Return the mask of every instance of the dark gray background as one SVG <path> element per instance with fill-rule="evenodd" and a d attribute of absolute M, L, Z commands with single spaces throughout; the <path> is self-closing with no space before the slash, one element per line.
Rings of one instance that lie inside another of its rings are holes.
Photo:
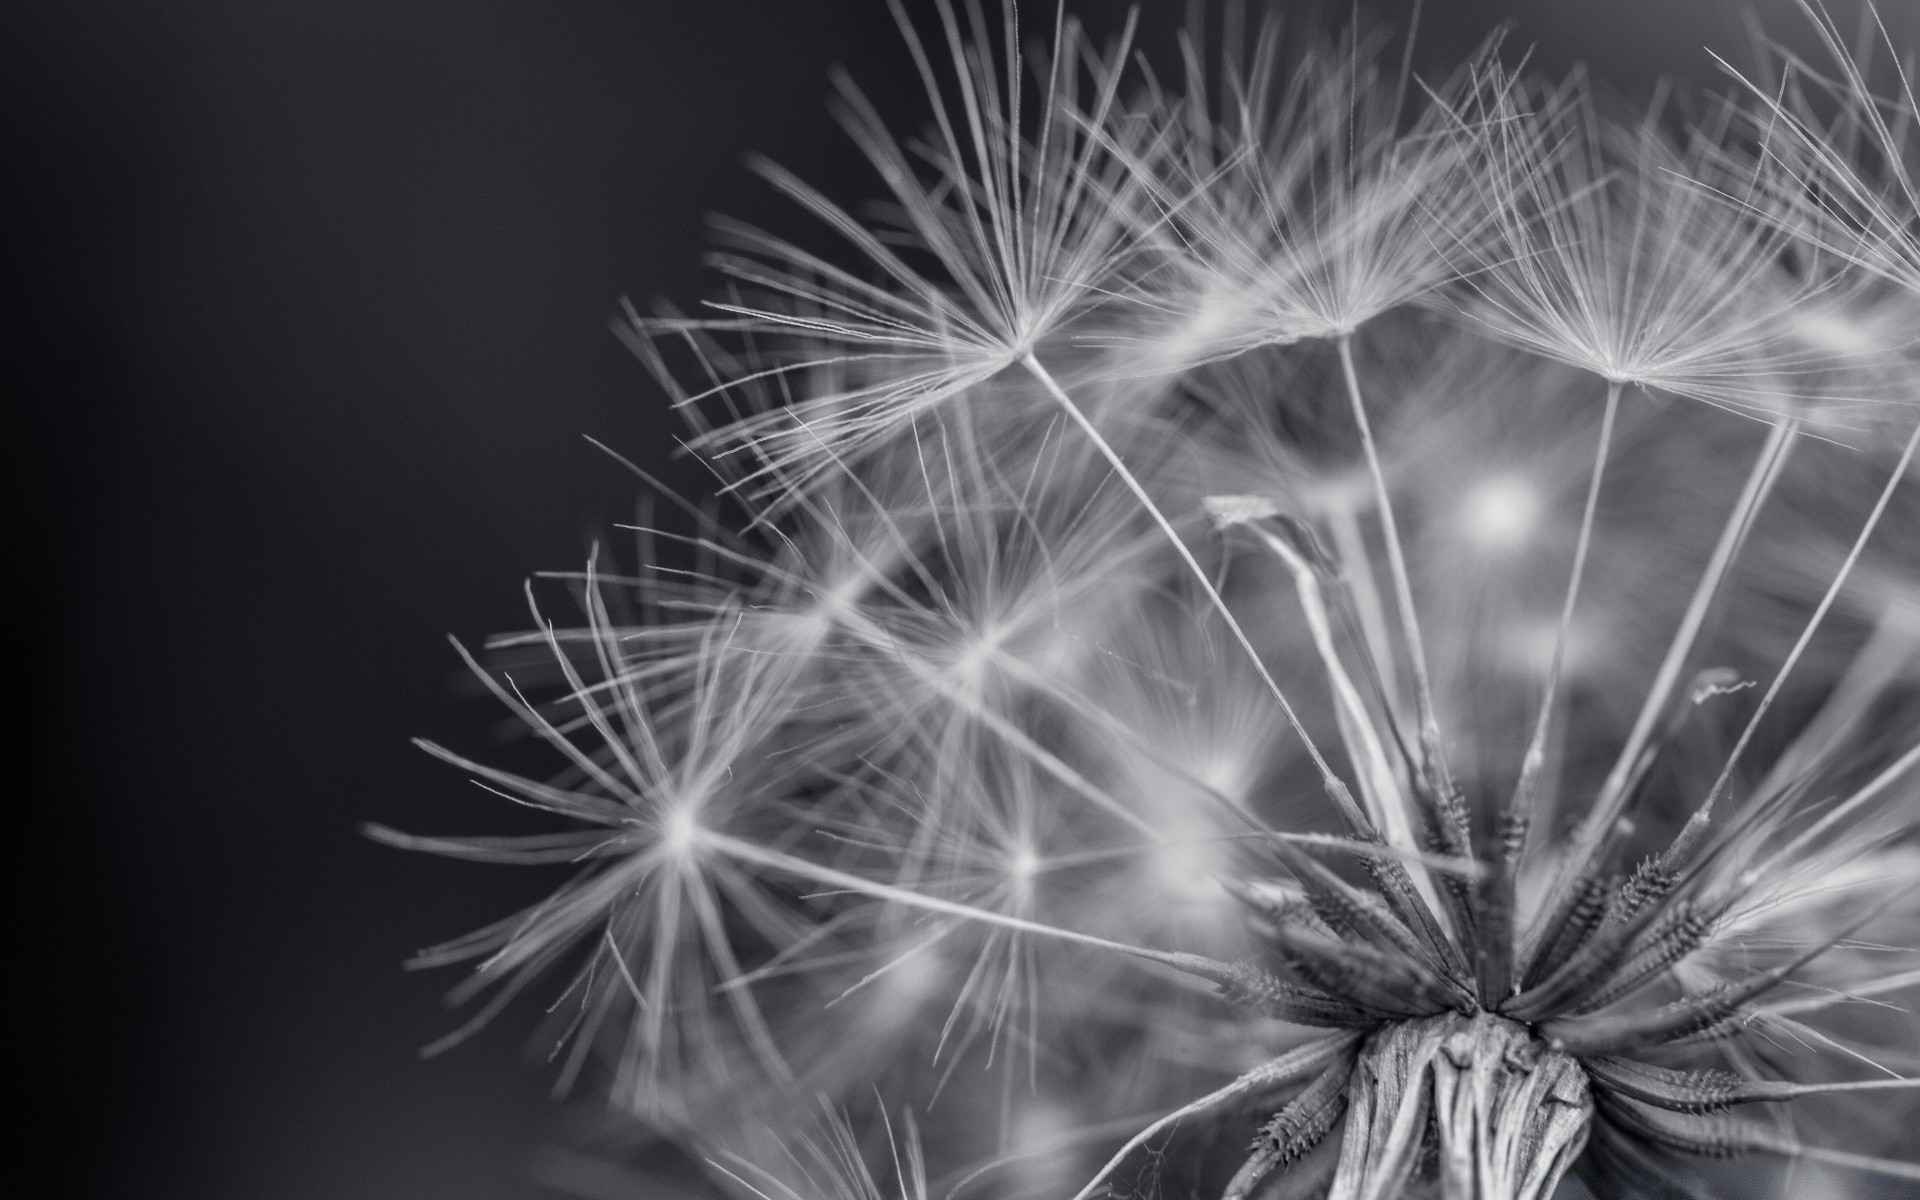
<path fill-rule="evenodd" d="M 57 0 L 8 6 L 15 309 L 10 522 L 29 535 L 12 577 L 19 738 L 26 766 L 10 860 L 16 996 L 27 1005 L 10 1073 L 32 1153 L 49 1159 L 56 1194 L 149 1198 L 545 1196 L 528 1176 L 552 1120 L 544 1069 L 522 1061 L 530 1010 L 434 1062 L 414 1052 L 452 1024 L 437 998 L 456 978 L 402 975 L 404 955 L 531 900 L 546 880 L 381 850 L 355 833 L 364 818 L 424 831 L 508 831 L 517 818 L 408 746 L 416 733 L 484 751 L 497 713 L 458 695 L 446 630 L 471 638 L 520 622 L 519 582 L 529 570 L 575 566 L 589 537 L 631 514 L 635 487 L 580 437 L 590 433 L 694 489 L 699 477 L 667 459 L 676 426 L 655 389 L 606 330 L 619 296 L 699 298 L 703 213 L 718 208 L 790 231 L 808 227 L 738 165 L 757 148 L 849 200 L 873 189 L 823 109 L 828 64 L 842 60 L 909 129 L 925 115 L 881 0 L 172 0 Z M 1507 16 L 1550 70 L 1584 57 L 1627 93 L 1644 93 L 1659 74 L 1712 77 L 1701 43 L 1740 46 L 1739 7 L 1716 0 L 1431 0 L 1420 58 L 1444 65 Z M 1181 5 L 1150 4 L 1145 43 L 1164 48 Z M 1120 4 L 1076 5 L 1095 28 L 1116 28 Z M 1798 32 L 1786 0 L 1759 6 L 1770 28 Z M 1910 0 L 1886 6 L 1912 32 Z"/>

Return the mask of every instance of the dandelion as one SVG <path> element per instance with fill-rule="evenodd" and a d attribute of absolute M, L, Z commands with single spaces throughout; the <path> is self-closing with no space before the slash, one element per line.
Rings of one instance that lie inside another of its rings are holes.
<path fill-rule="evenodd" d="M 1784 286 L 1777 266 L 1791 239 L 1768 223 L 1740 219 L 1701 179 L 1718 146 L 1697 130 L 1685 150 L 1675 150 L 1653 115 L 1630 129 L 1600 119 L 1582 80 L 1531 98 L 1517 88 L 1498 92 L 1499 119 L 1488 119 L 1493 160 L 1481 185 L 1498 233 L 1485 241 L 1459 295 L 1460 314 L 1498 340 L 1591 372 L 1615 386 L 1641 386 L 1761 414 L 1771 377 L 1806 366 L 1786 349 L 1786 317 L 1832 286 L 1825 278 Z"/>
<path fill-rule="evenodd" d="M 1754 95 L 1765 152 L 1780 164 L 1769 198 L 1777 204 L 1776 221 L 1808 240 L 1910 296 L 1920 288 L 1920 234 L 1913 223 L 1920 210 L 1920 151 L 1916 146 L 1914 83 L 1909 70 L 1896 66 L 1892 96 L 1880 96 L 1869 79 L 1870 63 L 1851 54 L 1833 17 L 1815 0 L 1798 0 L 1835 68 L 1832 76 L 1824 75 L 1782 51 L 1776 81 L 1771 88 L 1731 67 L 1730 72 Z M 1838 103 L 1838 116 L 1823 122 L 1813 97 L 1822 94 Z M 1900 57 L 1877 11 L 1869 9 L 1876 31 Z"/>
<path fill-rule="evenodd" d="M 707 1163 L 722 1191 L 759 1200 L 1053 1194 L 1545 1199 L 1571 1174 L 1600 1196 L 1713 1187 L 1730 1157 L 1876 1179 L 1920 1180 L 1902 1125 L 1920 1098 L 1920 892 L 1912 885 L 1920 794 L 1919 366 L 1910 344 L 1911 96 L 1876 97 L 1843 53 L 1826 123 L 1796 62 L 1682 130 L 1658 116 L 1616 122 L 1574 81 L 1544 84 L 1499 65 L 1497 44 L 1444 84 L 1424 85 L 1363 35 L 1299 45 L 1226 21 L 1217 72 L 1196 28 L 1181 93 L 1063 17 L 1030 55 L 1013 20 L 935 4 L 950 71 L 900 17 L 936 113 L 921 141 L 901 143 L 847 84 L 842 104 L 890 199 L 872 224 L 772 167 L 762 172 L 852 245 L 850 266 L 723 224 L 719 315 L 632 317 L 624 332 L 676 401 L 741 520 L 685 505 L 695 528 L 643 530 L 690 544 L 696 566 L 565 575 L 584 619 L 502 638 L 470 666 L 562 763 L 545 782 L 430 749 L 563 827 L 524 839 L 380 838 L 487 861 L 572 863 L 578 873 L 543 904 L 422 957 L 478 965 L 457 999 L 496 989 L 476 1023 L 544 973 L 564 976 L 553 1011 L 563 1087 L 589 1086 Z"/>
<path fill-rule="evenodd" d="M 775 1076 L 787 1071 L 749 992 L 717 1008 L 706 1001 L 712 988 L 739 977 L 736 922 L 781 945 L 806 931 L 771 902 L 754 878 L 706 852 L 706 839 L 738 817 L 737 773 L 760 748 L 751 733 L 785 697 L 723 669 L 725 623 L 706 625 L 690 675 L 656 685 L 632 659 L 609 624 L 595 581 L 589 581 L 584 656 L 534 613 L 570 690 L 546 712 L 529 705 L 511 679 L 500 680 L 467 659 L 495 694 L 572 764 L 568 774 L 549 784 L 482 766 L 432 743 L 421 743 L 431 754 L 471 770 L 490 791 L 578 822 L 581 830 L 522 839 L 418 839 L 376 827 L 369 831 L 387 843 L 487 861 L 578 864 L 580 874 L 553 896 L 523 913 L 420 955 L 421 967 L 478 959 L 481 965 L 456 999 L 496 985 L 499 993 L 477 1019 L 439 1044 L 443 1048 L 467 1035 L 535 977 L 584 947 L 586 960 L 569 989 L 573 1013 L 564 1036 L 571 1045 L 561 1076 L 563 1088 L 605 1039 L 620 1048 L 613 1090 L 637 1108 L 673 1112 L 690 1081 L 709 1082 L 736 1074 L 741 1066 L 718 1053 L 728 1043 L 746 1047 Z M 731 1020 L 739 1037 L 720 1034 L 713 1025 Z"/>
<path fill-rule="evenodd" d="M 1382 63 L 1385 41 L 1349 31 L 1338 43 L 1313 41 L 1289 60 L 1278 20 L 1269 18 L 1256 32 L 1245 60 L 1223 63 L 1216 118 L 1210 107 L 1208 82 L 1189 42 L 1188 91 L 1172 111 L 1154 118 L 1169 133 L 1149 143 L 1152 156 L 1132 162 L 1154 219 L 1139 242 L 1147 262 L 1128 293 L 1160 328 L 1155 359 L 1175 368 L 1261 346 L 1349 338 L 1369 321 L 1452 280 L 1449 240 L 1471 243 L 1485 221 L 1462 177 L 1474 163 L 1471 132 L 1444 99 L 1420 106 L 1409 124 L 1412 80 L 1403 61 L 1396 73 Z M 1476 74 L 1469 66 L 1445 90 L 1465 96 Z"/>
<path fill-rule="evenodd" d="M 892 9 L 937 115 L 931 141 L 917 153 L 902 146 L 851 80 L 840 77 L 841 119 L 888 188 L 901 227 L 886 236 L 858 222 L 839 205 L 769 161 L 757 161 L 759 172 L 845 238 L 883 282 L 877 283 L 780 239 L 732 222 L 721 222 L 716 266 L 765 301 L 718 303 L 735 320 L 642 322 L 647 336 L 702 330 L 738 333 L 790 344 L 798 354 L 772 352 L 765 373 L 785 376 L 833 366 L 846 375 L 841 386 L 739 423 L 713 441 L 750 444 L 761 457 L 815 459 L 825 453 L 852 454 L 898 430 L 903 421 L 992 379 L 1062 333 L 1108 283 L 1127 235 L 1119 169 L 1096 136 L 1115 101 L 1128 38 L 1099 56 L 1072 22 L 1060 23 L 1037 104 L 1028 96 L 1010 19 L 1004 64 L 978 7 L 970 7 L 973 41 L 966 41 L 951 5 L 938 6 L 956 77 L 947 84 L 903 9 Z M 938 264 L 939 274 L 925 272 L 894 245 L 903 238 Z M 1079 104 L 1081 61 L 1091 61 L 1088 102 Z M 690 402 L 739 386 L 732 380 Z M 1029 129 L 1029 106 L 1037 108 L 1037 133 Z"/>

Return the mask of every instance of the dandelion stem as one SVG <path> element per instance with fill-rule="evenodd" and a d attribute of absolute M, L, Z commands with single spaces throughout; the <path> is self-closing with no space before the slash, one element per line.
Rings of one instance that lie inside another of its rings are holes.
<path fill-rule="evenodd" d="M 1398 696 L 1397 668 L 1388 637 L 1376 579 L 1357 516 L 1352 507 L 1337 506 L 1328 516 L 1327 522 L 1344 570 L 1351 575 L 1350 583 L 1361 628 L 1386 695 L 1390 698 Z"/>
<path fill-rule="evenodd" d="M 1498 1005 L 1512 991 L 1514 954 L 1513 935 L 1517 872 L 1535 802 L 1562 671 L 1584 571 L 1589 556 L 1593 527 L 1623 386 L 1618 381 L 1609 381 L 1596 451 L 1540 709 L 1523 760 L 1518 781 L 1508 808 L 1506 827 L 1499 832 L 1505 843 L 1489 882 L 1494 893 L 1486 907 L 1487 920 L 1481 925 L 1481 1002 Z"/>
<path fill-rule="evenodd" d="M 1443 791 L 1449 788 L 1421 630 L 1413 598 L 1403 544 L 1357 376 L 1351 346 L 1351 335 L 1342 335 L 1336 342 L 1345 385 L 1361 438 L 1381 523 L 1397 605 L 1409 657 L 1420 724 L 1424 767 Z"/>
<path fill-rule="evenodd" d="M 1203 973 L 1209 964 L 1224 972 L 1225 966 L 1199 956 L 1143 948 L 922 893 L 909 888 L 881 883 L 713 830 L 702 829 L 697 832 L 697 844 L 734 859 L 822 885 L 1022 933 L 1118 952 L 1139 959 L 1161 963 L 1189 973 Z"/>
<path fill-rule="evenodd" d="M 1296 590 L 1312 637 L 1334 692 L 1339 727 L 1372 818 L 1377 822 L 1388 845 L 1405 853 L 1417 854 L 1418 846 L 1396 775 L 1388 761 L 1376 729 L 1337 652 L 1319 581 L 1312 566 L 1281 538 L 1263 529 L 1257 531 L 1263 542 L 1284 562 L 1296 580 Z M 1431 911 L 1438 909 L 1439 903 L 1431 878 L 1424 869 L 1408 876 L 1418 895 L 1417 901 Z M 1434 948 L 1443 952 L 1446 943 L 1437 926 L 1417 918 L 1409 923 L 1431 932 Z"/>
<path fill-rule="evenodd" d="M 1843 563 L 1741 734 L 1703 803 L 1668 853 L 1670 862 L 1683 858 L 1710 818 L 1713 807 L 1726 788 L 1735 768 L 1758 728 L 1843 587 L 1903 478 L 1920 442 L 1920 423 L 1917 423 L 1875 504 Z"/>
<path fill-rule="evenodd" d="M 1685 665 L 1713 599 L 1759 508 L 1771 491 L 1799 432 L 1797 419 L 1774 424 L 1724 528 L 1628 738 L 1601 789 L 1590 824 L 1603 827 L 1611 823 L 1633 770 Z"/>
<path fill-rule="evenodd" d="M 1290 571 L 1309 631 L 1331 686 L 1349 756 L 1361 786 L 1361 799 L 1368 805 L 1370 818 L 1378 825 L 1389 844 L 1404 849 L 1414 849 L 1413 834 L 1400 802 L 1398 785 L 1368 713 L 1339 656 L 1321 589 L 1312 566 L 1281 538 L 1262 528 L 1256 534 Z"/>
<path fill-rule="evenodd" d="M 1551 723 L 1578 597 L 1590 549 L 1592 533 L 1610 445 L 1617 416 L 1621 387 L 1618 382 L 1609 382 L 1599 439 L 1576 542 L 1574 559 L 1560 617 L 1540 711 L 1523 762 L 1521 773 L 1509 811 L 1524 817 L 1531 811 L 1540 772 L 1543 768 L 1546 739 Z"/>
<path fill-rule="evenodd" d="M 934 691 L 1030 759 L 1036 766 L 1096 807 L 1156 842 L 1165 840 L 1162 832 L 1127 808 L 1043 746 L 1019 726 L 946 680 L 935 667 L 920 660 L 877 624 L 853 611 L 838 613 L 837 618 L 870 645 L 886 653 Z"/>
<path fill-rule="evenodd" d="M 1324 789 L 1345 818 L 1357 831 L 1372 832 L 1372 826 L 1342 780 L 1334 773 L 1249 638 L 1171 522 L 1107 440 L 1031 352 L 1020 361 L 1086 435 L 1165 536 L 1225 623 L 1279 706 L 1286 721 L 1302 741 L 1323 782 Z"/>
<path fill-rule="evenodd" d="M 1570 888 L 1617 817 L 1627 795 L 1627 785 L 1690 654 L 1714 598 L 1758 510 L 1768 496 L 1797 438 L 1799 422 L 1791 420 L 1774 425 L 1726 522 L 1622 750 L 1599 793 L 1591 814 L 1576 830 L 1529 937 L 1535 951 L 1541 949 L 1536 940 L 1555 925 L 1555 919 L 1570 897 Z"/>

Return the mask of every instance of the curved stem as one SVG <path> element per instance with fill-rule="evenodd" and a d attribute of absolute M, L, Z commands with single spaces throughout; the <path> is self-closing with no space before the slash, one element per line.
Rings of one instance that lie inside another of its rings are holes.
<path fill-rule="evenodd" d="M 1422 634 L 1411 590 L 1410 577 L 1392 503 L 1359 384 L 1351 347 L 1351 335 L 1342 335 L 1336 343 L 1346 389 L 1361 437 L 1384 537 L 1402 631 L 1407 644 L 1426 768 L 1440 773 L 1444 785 L 1445 767 Z"/>
<path fill-rule="evenodd" d="M 1398 696 L 1397 666 L 1394 660 L 1374 572 L 1357 516 L 1352 507 L 1342 504 L 1327 515 L 1327 522 L 1343 569 L 1348 575 L 1361 630 L 1384 690 L 1389 698 Z"/>
<path fill-rule="evenodd" d="M 1388 845 L 1409 854 L 1417 854 L 1419 847 L 1400 788 L 1373 723 L 1338 654 L 1318 580 L 1311 564 L 1283 540 L 1264 528 L 1256 533 L 1294 575 L 1298 597 L 1336 700 L 1336 716 L 1365 799 Z M 1390 905 L 1414 929 L 1420 931 L 1443 960 L 1453 948 L 1432 914 L 1441 909 L 1436 886 L 1426 869 L 1404 873 L 1411 896 L 1389 885 L 1386 889 Z"/>
<path fill-rule="evenodd" d="M 1290 571 L 1312 640 L 1329 680 L 1341 731 L 1369 813 L 1389 845 L 1409 852 L 1418 848 L 1400 793 L 1400 787 L 1366 707 L 1339 656 L 1322 593 L 1312 566 L 1283 539 L 1264 529 L 1256 529 L 1256 535 Z"/>

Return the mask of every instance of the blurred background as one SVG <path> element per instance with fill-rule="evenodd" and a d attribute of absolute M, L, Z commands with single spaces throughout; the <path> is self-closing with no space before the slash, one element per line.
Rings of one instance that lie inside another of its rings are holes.
<path fill-rule="evenodd" d="M 635 507 L 635 481 L 582 438 L 590 434 L 697 495 L 702 477 L 672 455 L 678 423 L 606 326 L 621 297 L 699 299 L 704 214 L 719 209 L 786 232 L 811 229 L 740 166 L 757 149 L 848 201 L 874 188 L 824 109 L 829 65 L 844 62 L 900 127 L 916 128 L 926 113 L 883 0 L 173 0 L 54 0 L 9 5 L 4 48 L 17 232 L 12 523 L 29 541 L 13 572 L 25 778 L 11 864 L 13 926 L 33 967 L 12 977 L 30 1012 L 15 1048 L 17 1104 L 63 1195 L 142 1198 L 549 1197 L 558 1110 L 528 1039 L 535 1001 L 448 1055 L 422 1062 L 416 1051 L 456 1023 L 439 999 L 459 976 L 403 974 L 404 957 L 537 898 L 551 880 L 380 849 L 356 832 L 364 819 L 422 832 L 511 832 L 517 815 L 408 745 L 416 734 L 508 761 L 491 703 L 466 695 L 444 633 L 472 640 L 525 621 L 518 585 L 530 570 L 570 568 Z M 1547 71 L 1583 60 L 1627 95 L 1647 95 L 1657 79 L 1715 80 L 1705 44 L 1740 56 L 1748 6 L 1717 0 L 1428 0 L 1416 60 L 1441 71 L 1504 19 Z M 1165 55 L 1183 5 L 1154 0 L 1143 17 L 1147 52 Z M 1801 34 L 1790 0 L 1762 0 L 1752 15 L 1790 42 Z M 1118 29 L 1123 4 L 1081 0 L 1072 6 L 1094 29 Z M 1883 5 L 1911 44 L 1920 5 Z M 1347 11 L 1336 2 L 1300 11 L 1330 24 Z M 1409 3 L 1370 6 L 1404 22 Z"/>

